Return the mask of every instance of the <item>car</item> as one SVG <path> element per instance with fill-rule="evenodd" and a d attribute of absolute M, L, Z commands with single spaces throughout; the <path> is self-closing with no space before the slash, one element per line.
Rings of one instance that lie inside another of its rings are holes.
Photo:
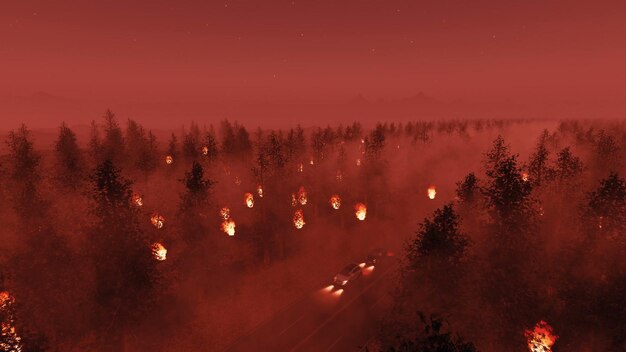
<path fill-rule="evenodd" d="M 384 255 L 385 254 L 383 250 L 379 248 L 376 248 L 369 253 L 366 259 L 366 266 L 368 267 L 377 264 Z"/>
<path fill-rule="evenodd" d="M 335 276 L 333 281 L 335 286 L 342 287 L 355 280 L 359 278 L 362 274 L 362 268 L 360 265 L 352 263 L 343 268 L 339 273 Z"/>

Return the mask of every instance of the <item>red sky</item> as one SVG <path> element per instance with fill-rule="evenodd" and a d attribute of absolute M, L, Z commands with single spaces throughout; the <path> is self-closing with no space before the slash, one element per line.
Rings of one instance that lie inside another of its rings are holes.
<path fill-rule="evenodd" d="M 360 93 L 371 98 L 399 98 L 420 92 L 443 100 L 494 101 L 509 99 L 516 101 L 600 100 L 623 101 L 626 90 L 626 1 L 505 1 L 501 0 L 463 1 L 208 1 L 39 1 L 4 1 L 0 14 L 0 96 L 29 95 L 40 91 L 69 98 L 120 101 L 170 101 L 175 102 L 219 99 L 246 100 L 269 99 L 349 99 Z"/>

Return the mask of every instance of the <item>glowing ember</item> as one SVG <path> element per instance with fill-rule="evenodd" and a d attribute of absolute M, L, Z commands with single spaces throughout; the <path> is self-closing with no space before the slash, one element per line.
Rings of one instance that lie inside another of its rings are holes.
<path fill-rule="evenodd" d="M 555 342 L 558 338 L 558 336 L 553 334 L 553 330 L 551 326 L 546 322 L 542 320 L 537 323 L 532 331 L 528 330 L 525 331 L 525 335 L 527 339 L 528 343 L 528 347 L 530 352 L 547 352 L 552 351 L 552 347 Z"/>
<path fill-rule="evenodd" d="M 168 165 L 172 164 L 174 160 L 172 156 L 171 155 L 167 155 L 165 159 L 166 164 L 168 164 Z"/>
<path fill-rule="evenodd" d="M 224 207 L 220 209 L 220 217 L 225 220 L 228 220 L 230 217 L 230 212 L 229 208 L 225 207 Z"/>
<path fill-rule="evenodd" d="M 303 171 L 303 163 L 299 163 L 297 171 L 300 173 L 304 172 Z"/>
<path fill-rule="evenodd" d="M 302 205 L 306 205 L 307 203 L 307 193 L 304 187 L 302 185 L 299 189 L 297 197 L 298 198 L 298 202 Z"/>
<path fill-rule="evenodd" d="M 332 196 L 331 195 L 330 202 L 331 206 L 336 210 L 340 208 L 341 204 L 341 199 L 338 194 L 337 196 L 336 194 Z"/>
<path fill-rule="evenodd" d="M 298 205 L 298 201 L 295 194 L 293 193 L 292 192 L 291 199 L 291 203 L 292 207 L 296 207 Z"/>
<path fill-rule="evenodd" d="M 365 204 L 361 203 L 357 203 L 355 206 L 355 214 L 358 220 L 362 221 L 365 220 L 367 213 L 367 209 Z"/>
<path fill-rule="evenodd" d="M 522 179 L 525 183 L 526 182 L 529 180 L 529 174 L 527 172 L 523 172 L 522 175 Z"/>
<path fill-rule="evenodd" d="M 166 260 L 167 250 L 161 243 L 156 242 L 152 244 L 151 248 L 154 259 L 159 260 L 157 261 L 162 261 Z"/>
<path fill-rule="evenodd" d="M 293 218 L 293 222 L 296 229 L 300 229 L 306 224 L 304 220 L 304 215 L 302 209 L 299 209 L 295 211 Z"/>
<path fill-rule="evenodd" d="M 207 146 L 203 146 L 201 150 L 202 154 L 206 156 L 207 154 L 208 156 L 208 152 L 209 150 Z"/>
<path fill-rule="evenodd" d="M 356 159 L 356 164 L 357 166 L 361 166 L 361 159 L 359 158 Z"/>
<path fill-rule="evenodd" d="M 157 229 L 161 229 L 164 225 L 165 219 L 162 215 L 158 214 L 153 214 L 151 217 L 151 221 L 152 225 L 156 227 Z"/>
<path fill-rule="evenodd" d="M 16 330 L 13 324 L 15 320 L 13 314 L 9 311 L 9 306 L 13 304 L 14 300 L 8 292 L 2 291 L 0 294 L 0 316 L 3 320 L 0 324 L 0 350 L 5 351 L 10 351 L 21 352 L 23 349 L 21 342 L 21 337 L 16 332 Z"/>
<path fill-rule="evenodd" d="M 0 311 L 6 309 L 6 306 L 10 303 L 11 303 L 12 298 L 8 292 L 6 291 L 1 291 L 0 294 Z"/>
<path fill-rule="evenodd" d="M 133 194 L 131 199 L 133 204 L 137 206 L 138 207 L 142 207 L 143 205 L 143 199 L 141 195 L 137 194 Z"/>
<path fill-rule="evenodd" d="M 309 162 L 310 165 L 314 165 L 314 161 L 312 157 Z"/>
<path fill-rule="evenodd" d="M 427 191 L 428 198 L 432 200 L 435 199 L 436 195 L 436 190 L 435 186 L 430 186 Z"/>
<path fill-rule="evenodd" d="M 234 221 L 235 220 L 230 219 L 223 222 L 222 221 L 221 227 L 222 231 L 229 235 L 230 236 L 234 236 L 235 234 L 235 229 L 236 225 Z"/>
<path fill-rule="evenodd" d="M 248 208 L 252 208 L 254 205 L 254 199 L 252 194 L 250 193 L 246 193 L 244 197 L 244 201 L 246 205 Z"/>
<path fill-rule="evenodd" d="M 257 193 L 261 199 L 263 196 L 263 189 L 262 185 L 258 185 L 257 188 Z"/>

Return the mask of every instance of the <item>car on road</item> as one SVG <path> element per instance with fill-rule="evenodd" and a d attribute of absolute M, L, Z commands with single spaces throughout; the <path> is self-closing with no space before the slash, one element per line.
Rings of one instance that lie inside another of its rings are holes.
<path fill-rule="evenodd" d="M 379 248 L 375 248 L 377 249 L 372 250 L 368 255 L 365 262 L 367 267 L 372 266 L 378 263 L 385 254 L 383 250 Z"/>
<path fill-rule="evenodd" d="M 337 286 L 342 287 L 351 282 L 359 278 L 362 274 L 362 266 L 352 263 L 343 268 L 334 278 L 334 284 Z"/>

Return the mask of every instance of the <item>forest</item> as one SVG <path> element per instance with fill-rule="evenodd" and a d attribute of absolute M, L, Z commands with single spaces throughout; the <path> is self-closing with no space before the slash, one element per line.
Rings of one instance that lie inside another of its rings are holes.
<path fill-rule="evenodd" d="M 0 156 L 0 351 L 126 351 L 225 350 L 237 337 L 279 311 L 282 305 L 322 286 L 348 260 L 377 246 L 390 251 L 399 264 L 386 285 L 393 304 L 380 322 L 377 335 L 365 348 L 369 351 L 617 351 L 626 349 L 626 179 L 626 122 L 609 120 L 427 120 L 327 126 L 293 126 L 275 130 L 245 126 L 234 121 L 193 122 L 172 131 L 155 130 L 107 110 L 84 134 L 62 122 L 50 140 L 27 125 L 10 126 Z"/>

